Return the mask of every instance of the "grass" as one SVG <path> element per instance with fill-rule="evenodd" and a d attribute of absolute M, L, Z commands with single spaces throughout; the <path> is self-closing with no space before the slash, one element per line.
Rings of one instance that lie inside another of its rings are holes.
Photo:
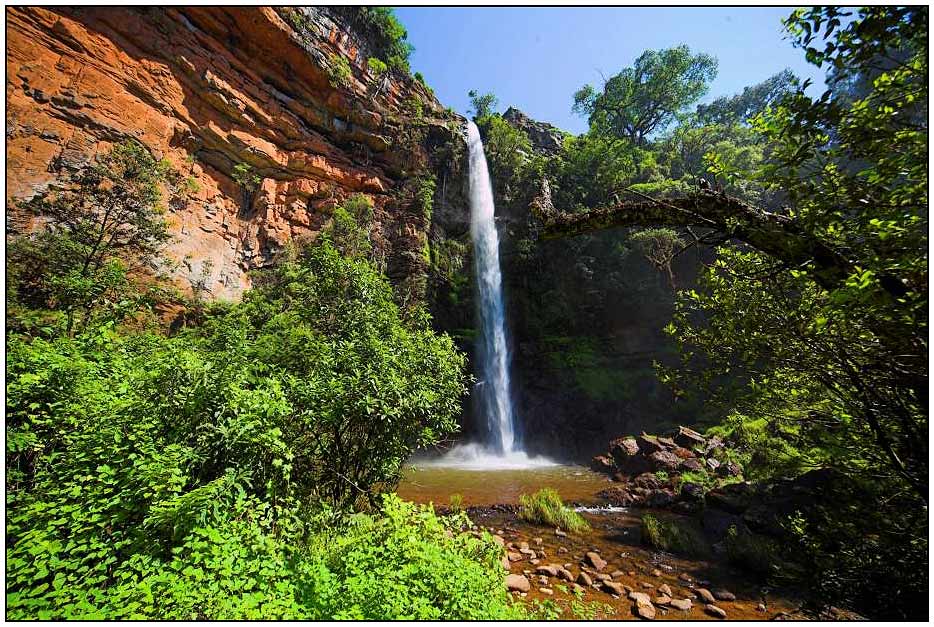
<path fill-rule="evenodd" d="M 524 494 L 520 496 L 519 518 L 528 522 L 554 526 L 568 532 L 577 533 L 589 530 L 590 526 L 585 519 L 571 509 L 564 505 L 558 493 L 550 488 L 544 488 L 531 495 Z"/>
<path fill-rule="evenodd" d="M 674 519 L 666 520 L 661 520 L 650 514 L 642 516 L 642 538 L 643 542 L 655 548 L 665 551 L 700 557 L 710 555 L 710 547 L 700 531 L 688 522 Z"/>
<path fill-rule="evenodd" d="M 451 513 L 460 513 L 464 511 L 463 502 L 463 497 L 460 493 L 455 493 L 450 495 L 449 503 Z"/>

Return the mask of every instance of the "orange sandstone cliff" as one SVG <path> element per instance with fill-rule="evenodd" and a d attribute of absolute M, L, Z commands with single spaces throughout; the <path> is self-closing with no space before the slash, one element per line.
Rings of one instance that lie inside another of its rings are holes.
<path fill-rule="evenodd" d="M 373 243 L 385 258 L 389 277 L 411 297 L 425 298 L 433 250 L 464 239 L 467 229 L 465 150 L 460 118 L 445 110 L 425 87 L 407 75 L 372 76 L 366 60 L 375 53 L 364 28 L 354 24 L 350 8 L 193 7 L 189 8 L 69 7 L 7 8 L 7 232 L 29 230 L 30 218 L 17 209 L 16 201 L 30 196 L 116 143 L 132 137 L 166 160 L 190 180 L 185 197 L 168 208 L 174 240 L 168 251 L 176 284 L 185 290 L 206 271 L 212 297 L 235 298 L 250 285 L 249 271 L 271 264 L 290 240 L 312 238 L 326 224 L 332 209 L 350 194 L 365 193 L 376 205 Z M 239 164 L 249 165 L 262 181 L 253 194 L 244 193 L 232 175 Z M 437 186 L 429 207 L 417 199 L 425 181 L 433 178 Z M 340 82 L 330 78 L 342 57 L 349 62 L 351 76 Z"/>

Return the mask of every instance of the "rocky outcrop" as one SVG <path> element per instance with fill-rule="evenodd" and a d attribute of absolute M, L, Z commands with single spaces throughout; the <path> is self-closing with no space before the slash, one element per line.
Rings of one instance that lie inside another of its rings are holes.
<path fill-rule="evenodd" d="M 503 115 L 503 119 L 512 126 L 524 132 L 528 137 L 534 150 L 547 155 L 553 155 L 560 151 L 567 133 L 550 124 L 531 119 L 519 110 L 510 106 Z"/>
<path fill-rule="evenodd" d="M 354 25 L 352 7 L 274 8 L 270 7 L 12 7 L 7 9 L 7 171 L 8 228 L 21 232 L 32 228 L 30 217 L 16 210 L 16 200 L 30 197 L 74 168 L 79 168 L 114 143 L 133 138 L 188 177 L 185 198 L 167 209 L 174 238 L 167 255 L 180 264 L 173 277 L 183 289 L 206 269 L 210 293 L 217 298 L 235 298 L 250 285 L 249 271 L 270 264 L 289 241 L 315 238 L 336 205 L 356 192 L 369 196 L 375 204 L 374 245 L 387 261 L 388 272 L 397 284 L 412 283 L 413 291 L 423 296 L 430 263 L 430 244 L 467 232 L 467 214 L 461 119 L 447 113 L 421 83 L 399 73 L 375 77 L 368 68 L 367 57 L 377 55 L 371 36 Z M 232 174 L 243 163 L 261 179 L 255 190 L 245 193 Z M 437 188 L 428 210 L 416 201 L 423 179 L 434 176 Z M 346 59 L 349 76 L 336 72 Z"/>

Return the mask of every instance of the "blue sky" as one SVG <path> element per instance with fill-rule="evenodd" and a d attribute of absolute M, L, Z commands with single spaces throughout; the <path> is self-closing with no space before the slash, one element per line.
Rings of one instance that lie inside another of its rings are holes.
<path fill-rule="evenodd" d="M 800 78 L 814 78 L 816 95 L 823 91 L 823 71 L 805 62 L 803 51 L 793 48 L 782 30 L 781 19 L 789 14 L 792 8 L 701 7 L 519 8 L 398 7 L 395 14 L 409 31 L 409 39 L 416 49 L 411 58 L 412 71 L 420 71 L 443 104 L 465 114 L 470 104 L 466 93 L 474 87 L 482 92 L 491 91 L 499 98 L 501 112 L 511 105 L 538 119 L 575 133 L 586 131 L 586 121 L 571 112 L 574 92 L 585 83 L 601 84 L 600 72 L 609 77 L 632 63 L 645 49 L 660 49 L 685 43 L 694 51 L 703 51 L 719 59 L 719 73 L 704 101 L 737 92 L 789 66 Z"/>

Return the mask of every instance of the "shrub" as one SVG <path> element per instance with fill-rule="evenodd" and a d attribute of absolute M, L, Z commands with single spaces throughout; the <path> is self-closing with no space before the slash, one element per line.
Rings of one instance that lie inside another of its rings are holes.
<path fill-rule="evenodd" d="M 728 528 L 724 544 L 728 560 L 732 563 L 764 578 L 776 574 L 781 562 L 778 557 L 780 550 L 774 541 L 762 536 L 749 532 L 740 532 L 734 524 Z"/>
<path fill-rule="evenodd" d="M 460 493 L 451 494 L 449 499 L 450 511 L 453 513 L 459 513 L 464 510 L 463 503 L 463 497 Z"/>
<path fill-rule="evenodd" d="M 661 520 L 650 514 L 645 514 L 642 518 L 642 524 L 641 529 L 643 542 L 657 549 L 694 556 L 706 556 L 710 554 L 710 547 L 699 530 L 692 526 L 690 522 L 676 519 Z"/>
<path fill-rule="evenodd" d="M 352 75 L 351 67 L 347 58 L 338 54 L 331 54 L 330 61 L 327 70 L 329 81 L 332 87 L 349 87 L 351 83 L 350 79 Z"/>
<path fill-rule="evenodd" d="M 378 77 L 385 73 L 388 69 L 388 65 L 384 62 L 378 58 L 374 57 L 369 57 L 367 63 L 369 70 L 374 76 Z"/>
<path fill-rule="evenodd" d="M 520 505 L 518 514 L 520 518 L 529 522 L 554 526 L 573 533 L 577 533 L 589 530 L 590 526 L 583 517 L 564 505 L 558 493 L 550 488 L 544 488 L 531 495 L 522 494 L 519 499 Z"/>
<path fill-rule="evenodd" d="M 325 618 L 362 620 L 389 619 L 441 620 L 446 619 L 476 619 L 499 620 L 524 618 L 523 609 L 512 603 L 504 586 L 500 548 L 491 541 L 460 533 L 469 523 L 464 515 L 438 518 L 429 506 L 406 503 L 394 495 L 385 495 L 381 517 L 362 515 L 355 516 L 346 530 L 338 534 L 323 534 L 317 537 L 308 559 L 300 568 L 299 603 L 315 605 L 315 614 Z"/>

